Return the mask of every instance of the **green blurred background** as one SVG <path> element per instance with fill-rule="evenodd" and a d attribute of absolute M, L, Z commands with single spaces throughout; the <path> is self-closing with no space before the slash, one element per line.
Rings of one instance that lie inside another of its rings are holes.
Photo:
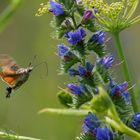
<path fill-rule="evenodd" d="M 58 91 L 58 87 L 64 85 L 66 80 L 71 80 L 65 76 L 57 76 L 57 70 L 59 66 L 59 59 L 55 54 L 56 50 L 56 46 L 59 42 L 51 38 L 50 35 L 53 31 L 49 24 L 52 17 L 50 14 L 40 17 L 36 17 L 35 14 L 41 2 L 47 2 L 44 0 L 24 0 L 21 4 L 16 12 L 10 21 L 7 27 L 0 35 L 0 53 L 5 53 L 10 55 L 14 57 L 21 66 L 26 67 L 30 61 L 32 61 L 34 56 L 37 55 L 37 59 L 34 60 L 34 65 L 42 61 L 47 61 L 48 65 L 48 74 L 46 77 L 46 67 L 42 65 L 33 71 L 27 83 L 18 90 L 13 93 L 10 99 L 5 99 L 5 89 L 6 85 L 2 82 L 0 82 L 0 128 L 8 132 L 10 131 L 17 134 L 22 135 L 40 138 L 44 140 L 74 140 L 75 137 L 78 136 L 81 129 L 82 122 L 82 118 L 75 117 L 61 116 L 57 116 L 45 114 L 36 114 L 41 109 L 47 107 L 53 107 L 62 108 L 62 107 L 57 100 L 56 95 Z M 140 66 L 140 24 L 137 24 L 122 33 L 122 41 L 124 45 L 125 52 L 128 59 L 130 69 L 134 80 L 137 85 L 140 86 Z M 9 0 L 0 0 L 0 12 L 5 7 Z M 113 45 L 108 45 L 111 46 L 107 49 L 111 49 L 115 56 L 116 50 Z M 120 73 L 116 74 L 116 78 L 122 82 L 121 75 Z M 140 5 L 139 7 L 137 13 L 140 13 Z M 117 69 L 119 70 L 119 66 Z"/>

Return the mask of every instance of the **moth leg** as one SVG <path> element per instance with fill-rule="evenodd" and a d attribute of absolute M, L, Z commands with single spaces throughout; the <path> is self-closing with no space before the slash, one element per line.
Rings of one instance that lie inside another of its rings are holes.
<path fill-rule="evenodd" d="M 11 87 L 7 87 L 6 89 L 7 93 L 6 94 L 6 98 L 10 98 L 10 94 L 12 93 L 12 88 Z"/>

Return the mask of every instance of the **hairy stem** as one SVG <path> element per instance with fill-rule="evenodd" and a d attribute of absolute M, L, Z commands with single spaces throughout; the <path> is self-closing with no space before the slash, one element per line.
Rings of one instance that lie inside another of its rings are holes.
<path fill-rule="evenodd" d="M 0 138 L 12 139 L 10 140 L 14 139 L 12 140 L 40 140 L 42 139 L 33 138 L 31 137 L 21 136 L 10 134 L 4 132 L 0 132 Z"/>
<path fill-rule="evenodd" d="M 83 116 L 87 115 L 90 110 L 84 110 L 78 109 L 80 110 L 72 109 L 58 109 L 50 108 L 46 108 L 41 110 L 40 109 L 39 114 L 45 113 L 57 115 L 66 115 L 79 116 Z"/>
<path fill-rule="evenodd" d="M 122 65 L 124 76 L 126 81 L 129 82 L 130 87 L 132 87 L 132 83 L 131 77 L 129 71 L 127 61 L 122 47 L 119 35 L 119 33 L 114 33 L 114 35 L 113 33 L 114 37 L 117 49 L 118 49 L 119 59 L 120 57 L 121 62 L 123 62 Z M 138 107 L 136 101 L 134 92 L 133 88 L 130 89 L 131 100 L 134 112 L 138 112 Z"/>

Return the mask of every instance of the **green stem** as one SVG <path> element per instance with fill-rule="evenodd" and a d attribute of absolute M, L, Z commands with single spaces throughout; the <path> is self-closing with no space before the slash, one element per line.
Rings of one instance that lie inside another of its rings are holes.
<path fill-rule="evenodd" d="M 122 132 L 123 133 L 124 133 L 136 139 L 136 140 L 140 140 L 140 133 L 139 133 L 134 130 L 130 128 L 122 122 L 122 121 L 119 117 L 117 112 L 113 103 L 111 103 L 112 105 L 111 104 L 109 111 L 108 109 L 107 116 L 109 117 L 106 117 L 106 121 L 110 124 L 115 128 Z"/>
<path fill-rule="evenodd" d="M 45 113 L 57 115 L 66 115 L 70 116 L 68 115 L 77 116 L 83 116 L 87 115 L 90 110 L 86 110 L 78 109 L 80 110 L 72 109 L 60 109 L 50 108 L 46 108 L 41 110 L 40 109 L 39 114 Z"/>
<path fill-rule="evenodd" d="M 21 136 L 10 134 L 4 132 L 0 132 L 0 138 L 3 138 L 17 140 L 42 140 L 40 139 L 30 137 L 22 136 Z"/>
<path fill-rule="evenodd" d="M 140 134 L 137 132 L 128 127 L 124 124 L 122 124 L 124 123 L 120 120 L 115 121 L 111 119 L 108 117 L 106 117 L 106 122 L 111 125 L 111 126 L 115 128 L 121 132 L 126 134 L 136 139 L 137 140 L 139 140 L 140 138 Z"/>
<path fill-rule="evenodd" d="M 132 87 L 132 82 L 131 79 L 128 67 L 127 61 L 125 56 L 123 50 L 120 40 L 119 33 L 114 33 L 114 35 L 113 33 L 114 37 L 117 49 L 118 49 L 119 59 L 120 57 L 121 62 L 124 62 L 122 64 L 124 76 L 126 81 L 130 83 L 130 87 Z M 134 112 L 138 112 L 138 107 L 136 102 L 135 95 L 133 89 L 134 88 L 131 88 L 130 91 L 131 95 L 130 93 L 131 97 L 131 99 Z"/>

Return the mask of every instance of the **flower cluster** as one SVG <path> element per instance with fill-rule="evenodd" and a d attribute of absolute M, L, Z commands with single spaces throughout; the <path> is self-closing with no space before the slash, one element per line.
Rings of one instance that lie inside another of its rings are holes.
<path fill-rule="evenodd" d="M 103 0 L 95 1 L 87 0 L 83 1 L 79 0 L 67 0 L 67 2 L 64 0 L 60 0 L 56 1 L 50 0 L 49 5 L 49 12 L 53 13 L 56 33 L 58 38 L 65 39 L 68 45 L 62 44 L 57 45 L 58 53 L 57 53 L 61 60 L 60 70 L 60 74 L 67 74 L 73 78 L 74 76 L 74 81 L 71 81 L 61 93 L 60 91 L 58 96 L 61 103 L 66 107 L 77 109 L 86 108 L 92 111 L 97 113 L 95 115 L 91 112 L 85 117 L 83 127 L 83 132 L 78 139 L 81 140 L 88 140 L 92 139 L 101 140 L 105 140 L 122 139 L 122 136 L 120 132 L 125 133 L 117 124 L 119 121 L 123 127 L 127 125 L 134 129 L 138 131 L 140 122 L 140 114 L 134 114 L 131 104 L 131 98 L 129 92 L 129 88 L 128 82 L 124 82 L 119 84 L 113 80 L 113 65 L 116 59 L 106 51 L 106 33 L 102 30 L 109 29 L 108 30 L 116 29 L 116 25 L 120 31 L 125 27 L 119 22 L 119 26 L 113 22 L 107 25 L 105 18 L 108 17 L 107 20 L 116 22 L 116 19 L 120 20 L 122 19 L 117 17 L 120 16 L 124 10 L 124 6 L 125 0 L 118 2 L 109 4 L 104 2 Z M 101 21 L 104 25 L 102 29 L 97 25 L 97 21 Z M 100 86 L 104 88 L 106 92 L 100 90 Z M 134 5 L 130 2 L 127 6 L 130 7 Z M 102 121 L 96 115 L 101 115 Z M 112 125 L 107 123 L 112 121 L 113 123 Z M 101 14 L 103 16 L 101 19 Z M 111 121 L 107 121 L 110 119 Z M 112 130 L 112 126 L 114 127 Z M 122 121 L 124 124 L 123 126 Z"/>
<path fill-rule="evenodd" d="M 89 112 L 87 116 L 85 117 L 84 122 L 82 127 L 85 134 L 86 133 L 88 135 L 90 135 L 94 138 L 96 138 L 96 140 L 113 140 L 114 135 L 112 131 L 106 126 L 102 126 L 105 125 L 101 122 L 100 121 L 98 117 L 90 112 Z"/>

